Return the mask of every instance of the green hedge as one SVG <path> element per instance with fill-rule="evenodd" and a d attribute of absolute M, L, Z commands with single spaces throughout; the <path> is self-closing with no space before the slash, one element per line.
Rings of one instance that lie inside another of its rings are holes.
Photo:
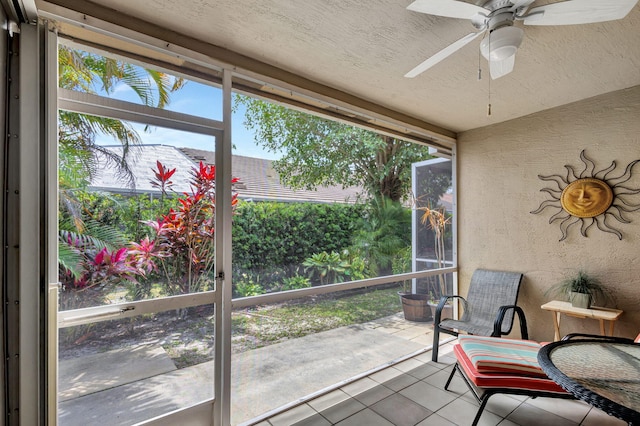
<path fill-rule="evenodd" d="M 233 219 L 233 258 L 234 274 L 241 275 L 260 276 L 260 284 L 269 285 L 297 275 L 307 275 L 301 265 L 308 258 L 315 254 L 323 252 L 340 252 L 351 245 L 354 234 L 363 228 L 364 205 L 267 202 L 246 202 L 241 200 L 238 204 Z M 138 241 L 153 231 L 140 221 L 158 218 L 176 204 L 175 199 L 167 198 L 162 204 L 158 198 L 151 199 L 147 194 L 133 197 L 80 191 L 76 194 L 84 207 L 83 211 L 89 214 L 93 219 L 119 230 L 126 240 Z"/>
<path fill-rule="evenodd" d="M 340 251 L 350 246 L 353 233 L 362 226 L 364 205 L 265 202 L 253 203 L 240 201 L 233 219 L 233 260 L 234 268 L 246 271 L 256 271 L 285 268 L 295 265 L 301 265 L 305 259 L 316 253 Z"/>
<path fill-rule="evenodd" d="M 355 231 L 362 228 L 362 219 L 365 209 L 365 205 L 267 202 L 246 202 L 241 200 L 238 204 L 233 219 L 233 258 L 234 266 L 246 270 L 260 270 L 283 267 L 292 264 L 300 265 L 304 260 L 314 254 L 322 252 L 341 251 L 351 245 L 351 239 Z M 166 213 L 177 202 L 170 198 L 165 200 L 163 208 L 158 198 L 152 199 L 147 195 L 140 195 L 133 197 L 124 197 L 119 195 L 80 191 L 77 195 L 85 209 L 94 220 L 119 229 L 128 240 L 139 240 L 152 231 L 139 221 L 143 220 L 152 220 Z"/>

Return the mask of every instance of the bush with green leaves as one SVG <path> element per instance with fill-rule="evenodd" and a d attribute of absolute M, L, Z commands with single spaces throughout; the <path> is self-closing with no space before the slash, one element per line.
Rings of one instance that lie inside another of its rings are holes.
<path fill-rule="evenodd" d="M 241 276 L 242 278 L 234 283 L 234 295 L 238 297 L 244 297 L 257 296 L 265 293 L 263 288 L 259 282 L 259 277 L 254 277 L 249 274 L 242 274 Z"/>
<path fill-rule="evenodd" d="M 354 235 L 351 251 L 367 261 L 367 276 L 384 276 L 393 274 L 393 261 L 399 256 L 404 256 L 403 250 L 411 246 L 411 209 L 407 208 L 400 203 L 385 199 L 374 199 L 367 207 L 364 217 L 363 225 Z"/>
<path fill-rule="evenodd" d="M 263 202 L 239 202 L 233 221 L 233 247 L 234 281 L 240 280 L 242 272 L 260 276 L 263 291 L 276 291 L 281 287 L 283 280 L 300 274 L 301 265 L 303 261 L 319 251 L 342 251 L 349 246 L 353 234 L 361 227 L 362 205 Z M 105 229 L 109 228 L 120 235 L 119 243 L 112 247 L 122 247 L 126 241 L 143 241 L 146 236 L 153 240 L 156 234 L 145 224 L 164 216 L 168 208 L 179 209 L 177 198 L 168 192 L 162 201 L 159 196 L 143 194 L 130 197 L 86 191 L 75 191 L 82 213 Z M 161 275 L 155 271 L 150 272 L 131 288 L 131 294 L 138 298 L 146 298 L 150 290 L 149 282 L 162 281 Z M 355 275 L 362 279 L 362 274 L 357 272 L 358 267 L 354 266 Z M 71 220 L 64 212 L 61 220 Z"/>
<path fill-rule="evenodd" d="M 281 285 L 280 289 L 281 291 L 294 290 L 306 288 L 311 287 L 310 278 L 298 275 L 294 275 L 296 276 L 284 278 Z"/>
<path fill-rule="evenodd" d="M 310 278 L 314 285 L 322 285 L 338 283 L 348 281 L 357 280 L 365 278 L 364 271 L 364 262 L 359 258 L 352 258 L 348 250 L 344 250 L 342 253 L 333 252 L 329 253 L 325 252 L 317 253 L 306 259 L 303 263 Z"/>
<path fill-rule="evenodd" d="M 392 260 L 392 270 L 393 274 L 400 274 L 404 273 L 411 272 L 412 264 L 412 246 L 408 246 L 400 250 L 399 250 Z M 403 280 L 402 283 L 403 292 L 410 292 L 412 280 Z"/>
<path fill-rule="evenodd" d="M 361 227 L 363 205 L 264 202 L 256 203 L 239 201 L 233 220 L 233 267 L 240 272 L 264 273 L 278 269 L 288 276 L 295 276 L 295 271 L 306 259 L 319 252 L 340 252 L 350 246 L 352 234 Z M 264 285 L 272 285 L 271 280 L 265 278 Z"/>
<path fill-rule="evenodd" d="M 305 287 L 307 278 L 315 285 L 357 280 L 386 273 L 406 271 L 410 242 L 410 209 L 388 201 L 379 201 L 369 205 L 263 202 L 258 203 L 239 201 L 233 219 L 233 265 L 234 295 L 252 295 Z M 176 209 L 177 198 L 154 198 L 144 194 L 134 197 L 109 196 L 93 193 L 83 193 L 82 198 L 85 209 L 95 210 L 97 218 L 117 228 L 127 239 L 140 242 L 139 254 L 143 254 L 142 243 L 147 236 L 151 245 L 156 235 L 146 224 L 156 223 L 148 218 L 163 218 L 169 206 Z M 150 282 L 164 282 L 161 271 L 149 270 L 139 282 L 128 286 L 131 294 L 138 298 L 148 297 L 151 289 Z M 259 283 L 246 281 L 245 275 L 261 278 Z M 153 260 L 157 264 L 165 262 L 165 257 Z M 170 273 L 177 268 L 161 269 Z M 177 292 L 166 289 L 169 295 Z"/>
<path fill-rule="evenodd" d="M 168 207 L 177 207 L 177 197 L 169 192 L 166 196 L 163 203 L 158 195 L 148 194 L 139 194 L 131 196 L 101 192 L 95 192 L 83 190 L 75 190 L 74 195 L 82 209 L 82 214 L 103 225 L 111 227 L 121 233 L 124 239 L 137 241 L 151 234 L 148 228 L 141 222 L 152 220 L 165 214 Z M 63 209 L 62 213 L 64 220 L 68 220 L 68 213 Z"/>

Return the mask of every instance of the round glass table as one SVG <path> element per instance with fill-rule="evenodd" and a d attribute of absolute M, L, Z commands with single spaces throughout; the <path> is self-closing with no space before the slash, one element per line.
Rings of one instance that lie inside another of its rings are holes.
<path fill-rule="evenodd" d="M 545 373 L 553 380 L 577 398 L 585 401 L 611 415 L 626 421 L 630 424 L 640 425 L 640 344 L 616 342 L 611 340 L 574 340 L 555 342 L 542 347 L 538 354 L 538 362 Z"/>

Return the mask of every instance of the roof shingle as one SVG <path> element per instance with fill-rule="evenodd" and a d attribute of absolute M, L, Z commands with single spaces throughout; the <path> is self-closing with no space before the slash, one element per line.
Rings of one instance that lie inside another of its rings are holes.
<path fill-rule="evenodd" d="M 215 152 L 189 148 L 180 148 L 164 145 L 142 145 L 135 148 L 129 160 L 129 165 L 134 175 L 135 188 L 127 187 L 125 181 L 117 176 L 115 168 L 103 164 L 92 180 L 90 189 L 126 194 L 133 193 L 160 193 L 151 185 L 156 167 L 156 161 L 160 161 L 165 167 L 178 169 L 171 179 L 174 183 L 173 189 L 177 192 L 188 192 L 190 188 L 188 182 L 191 177 L 190 172 L 200 161 L 209 165 L 215 164 Z M 234 155 L 232 159 L 232 174 L 241 180 L 234 186 L 239 198 L 247 200 L 268 201 L 343 203 L 355 203 L 362 190 L 356 187 L 342 188 L 338 186 L 319 187 L 315 190 L 295 190 L 281 183 L 280 179 L 270 160 Z M 109 146 L 105 148 L 119 154 L 123 153 L 121 146 Z"/>

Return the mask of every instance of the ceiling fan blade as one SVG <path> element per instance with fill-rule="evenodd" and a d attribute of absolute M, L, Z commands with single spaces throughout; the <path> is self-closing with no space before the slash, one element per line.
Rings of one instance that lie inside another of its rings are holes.
<path fill-rule="evenodd" d="M 415 77 L 438 63 L 466 45 L 484 32 L 484 31 L 473 33 L 471 33 L 463 37 L 435 54 L 423 62 L 407 73 L 404 77 L 411 78 Z"/>
<path fill-rule="evenodd" d="M 567 25 L 592 23 L 610 21 L 624 18 L 639 0 L 568 0 L 534 8 L 524 17 L 524 24 L 529 25 Z"/>
<path fill-rule="evenodd" d="M 485 16 L 489 14 L 490 11 L 482 7 L 460 1 L 452 0 L 416 0 L 407 7 L 408 10 L 433 15 L 455 18 L 466 19 L 470 19 L 479 13 Z"/>
<path fill-rule="evenodd" d="M 489 61 L 490 73 L 492 79 L 494 80 L 503 76 L 510 73 L 514 69 L 515 61 L 515 54 L 501 61 Z"/>

